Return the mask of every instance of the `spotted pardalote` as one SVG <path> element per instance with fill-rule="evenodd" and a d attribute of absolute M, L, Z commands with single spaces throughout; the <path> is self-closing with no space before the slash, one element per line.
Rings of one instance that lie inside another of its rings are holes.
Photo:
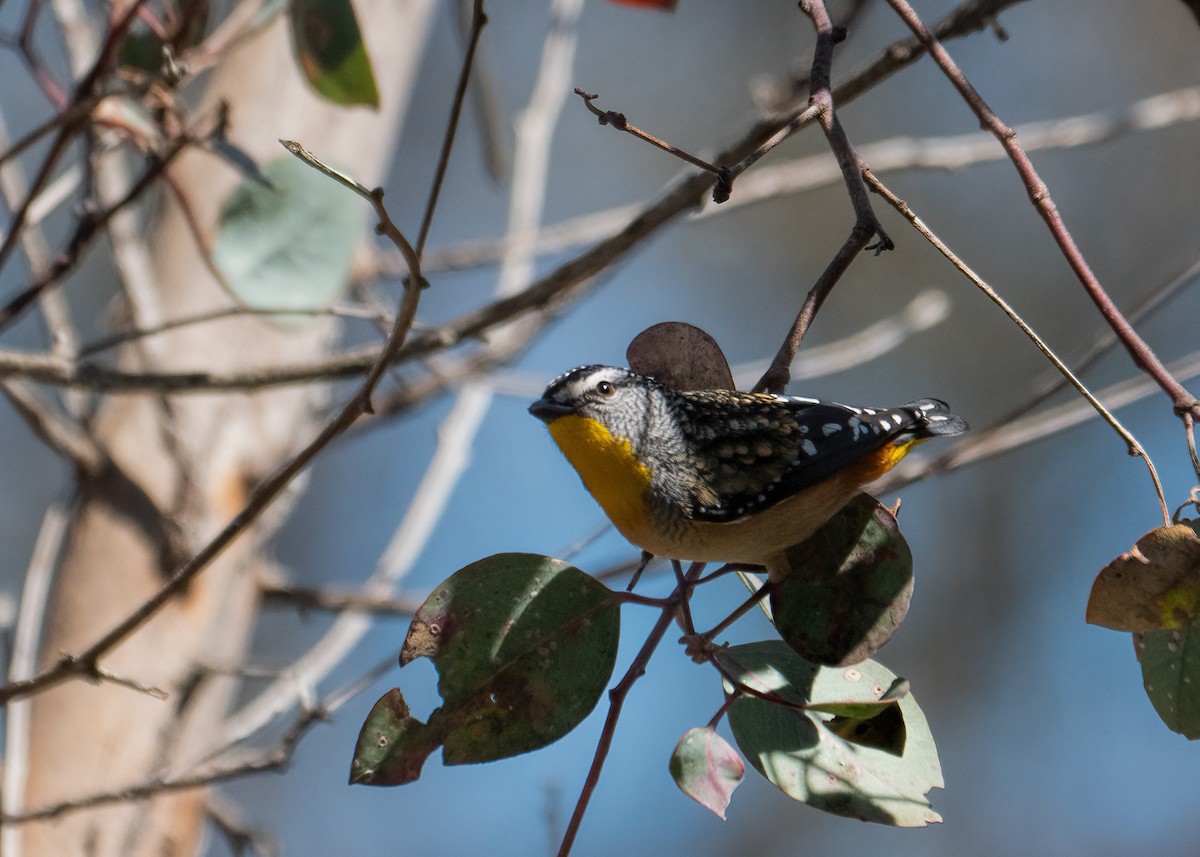
<path fill-rule="evenodd" d="M 941 400 L 921 399 L 893 408 L 853 407 L 809 398 L 719 390 L 677 391 L 623 368 L 591 365 L 576 368 L 554 379 L 529 412 L 546 422 L 554 440 L 618 530 L 631 542 L 654 555 L 677 559 L 766 565 L 775 578 L 785 549 L 805 539 L 841 509 L 860 489 L 892 468 L 915 445 L 932 437 L 958 435 L 968 428 Z"/>

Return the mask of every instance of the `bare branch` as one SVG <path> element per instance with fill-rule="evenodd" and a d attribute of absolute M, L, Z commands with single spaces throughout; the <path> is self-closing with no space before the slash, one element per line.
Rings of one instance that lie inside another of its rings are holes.
<path fill-rule="evenodd" d="M 419 597 L 396 597 L 365 592 L 355 592 L 272 584 L 263 587 L 261 591 L 265 606 L 284 606 L 296 608 L 302 612 L 313 611 L 367 613 L 383 616 L 410 617 L 425 600 Z"/>
<path fill-rule="evenodd" d="M 782 393 L 790 379 L 790 368 L 800 345 L 819 309 L 849 266 L 873 237 L 878 236 L 878 243 L 873 246 L 877 254 L 894 246 L 874 214 L 862 176 L 866 163 L 852 145 L 835 111 L 830 81 L 835 44 L 844 38 L 844 31 L 834 29 L 823 0 L 801 0 L 800 8 L 812 21 L 817 34 L 811 73 L 810 105 L 817 110 L 817 117 L 842 174 L 855 215 L 855 223 L 844 243 L 810 290 L 792 326 L 768 368 L 752 390 Z"/>
<path fill-rule="evenodd" d="M 455 94 L 453 98 L 447 130 L 444 135 L 432 185 L 422 218 L 416 243 L 416 254 L 422 256 L 446 172 L 464 102 L 468 84 L 471 78 L 476 52 L 482 31 L 488 20 L 483 8 L 483 0 L 474 0 L 471 25 L 467 40 L 467 49 L 461 68 Z"/>
<path fill-rule="evenodd" d="M 1095 145 L 1130 134 L 1146 132 L 1200 119 L 1200 87 L 1187 87 L 1150 96 L 1117 109 L 1027 123 L 1015 127 L 1027 151 L 1062 149 Z M 995 146 L 995 137 L 985 132 L 947 136 L 890 138 L 859 146 L 859 152 L 876 175 L 903 170 L 953 170 L 1007 158 L 1006 154 Z M 841 179 L 841 172 L 828 153 L 762 166 L 738 178 L 738 193 L 722 206 L 707 203 L 687 217 L 691 220 L 701 220 L 730 213 L 740 207 L 833 184 Z M 639 212 L 641 207 L 635 204 L 611 208 L 568 219 L 546 226 L 537 233 L 534 244 L 539 254 L 559 252 L 604 239 Z M 502 257 L 506 244 L 502 237 L 467 241 L 425 253 L 424 269 L 427 273 L 468 269 L 493 264 Z M 381 251 L 357 273 L 361 276 L 395 276 L 404 269 L 402 258 Z"/>
<path fill-rule="evenodd" d="M 286 769 L 300 741 L 315 724 L 327 721 L 341 706 L 375 682 L 383 674 L 394 667 L 394 659 L 390 657 L 366 674 L 329 694 L 318 703 L 303 710 L 275 747 L 246 759 L 238 759 L 176 777 L 156 776 L 134 785 L 101 793 L 94 794 L 28 811 L 0 815 L 0 825 L 16 825 L 57 816 L 93 807 L 139 800 L 165 793 L 189 789 L 242 778 L 255 774 Z"/>
<path fill-rule="evenodd" d="M 603 111 L 594 105 L 594 101 L 599 98 L 599 94 L 590 94 L 579 88 L 575 88 L 573 93 L 580 97 L 589 111 L 598 118 L 600 126 L 606 125 L 627 133 L 711 174 L 717 181 L 713 198 L 716 203 L 724 203 L 730 197 L 730 172 L 728 168 L 718 167 L 679 148 L 629 123 L 623 113 L 611 110 Z"/>
<path fill-rule="evenodd" d="M 1031 201 L 1045 222 L 1068 263 L 1103 317 L 1122 341 L 1135 364 L 1152 377 L 1172 400 L 1176 414 L 1190 413 L 1194 420 L 1200 418 L 1200 401 L 1172 376 L 1146 343 L 1128 322 L 1099 282 L 1067 228 L 1052 199 L 1049 190 L 1033 166 L 1012 128 L 1003 123 L 962 72 L 936 37 L 926 26 L 906 0 L 887 0 L 922 44 L 985 128 L 995 136 L 1008 153 L 1029 194 Z"/>

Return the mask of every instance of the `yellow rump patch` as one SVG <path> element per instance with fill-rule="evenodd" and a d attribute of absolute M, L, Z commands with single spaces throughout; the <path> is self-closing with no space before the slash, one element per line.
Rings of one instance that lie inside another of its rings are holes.
<path fill-rule="evenodd" d="M 859 471 L 862 484 L 870 482 L 882 476 L 894 467 L 911 449 L 930 438 L 914 438 L 905 441 L 889 443 L 865 457 L 857 467 Z"/>

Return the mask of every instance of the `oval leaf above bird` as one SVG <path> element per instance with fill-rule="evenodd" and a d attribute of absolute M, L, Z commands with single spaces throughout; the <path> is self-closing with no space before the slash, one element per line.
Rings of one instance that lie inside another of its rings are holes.
<path fill-rule="evenodd" d="M 630 369 L 640 374 L 651 376 L 666 387 L 677 390 L 735 389 L 735 383 L 727 360 L 716 340 L 704 330 L 685 322 L 663 322 L 654 325 L 638 334 L 627 347 L 626 356 Z"/>

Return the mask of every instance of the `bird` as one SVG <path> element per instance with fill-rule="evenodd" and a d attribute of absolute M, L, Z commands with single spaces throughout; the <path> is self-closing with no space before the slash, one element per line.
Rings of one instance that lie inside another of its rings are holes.
<path fill-rule="evenodd" d="M 595 364 L 576 367 L 553 380 L 528 411 L 546 423 L 552 438 L 621 535 L 647 553 L 670 559 L 766 566 L 771 581 L 788 574 L 784 551 L 812 535 L 870 483 L 888 471 L 916 445 L 931 438 L 955 436 L 967 431 L 967 424 L 940 399 L 924 398 L 891 408 L 854 407 L 813 398 L 717 389 L 678 391 L 628 369 Z"/>

